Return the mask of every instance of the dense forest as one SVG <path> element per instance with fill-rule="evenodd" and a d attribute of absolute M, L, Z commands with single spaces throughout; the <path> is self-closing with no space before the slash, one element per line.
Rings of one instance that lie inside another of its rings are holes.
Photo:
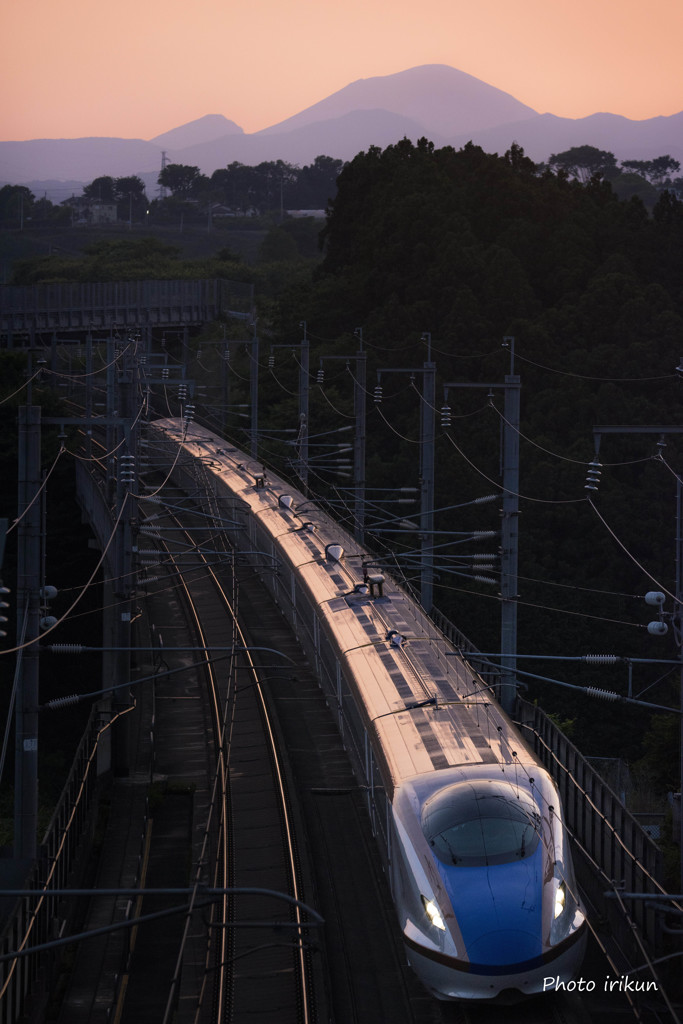
<path fill-rule="evenodd" d="M 565 658 L 605 652 L 635 659 L 677 659 L 680 653 L 674 628 L 663 639 L 648 634 L 647 623 L 656 617 L 643 600 L 647 590 L 664 590 L 668 614 L 676 609 L 676 492 L 682 449 L 676 433 L 605 434 L 600 450 L 601 482 L 597 491 L 585 490 L 596 425 L 651 426 L 680 424 L 680 363 L 683 321 L 683 203 L 664 190 L 650 215 L 638 198 L 620 202 L 606 177 L 595 173 L 583 182 L 562 168 L 540 170 L 516 147 L 500 158 L 471 145 L 459 151 L 404 142 L 360 154 L 343 169 L 322 236 L 323 258 L 307 285 L 279 296 L 272 311 L 278 339 L 298 340 L 301 318 L 321 351 L 354 351 L 353 329 L 361 325 L 370 367 L 422 367 L 429 342 L 440 382 L 501 382 L 512 367 L 503 338 L 515 338 L 515 367 L 522 383 L 519 622 L 519 651 Z M 450 388 L 452 427 L 437 432 L 436 508 L 460 504 L 486 493 L 499 478 L 502 391 Z M 642 708 L 601 704 L 559 686 L 527 678 L 529 695 L 560 716 L 587 754 L 636 760 L 648 751 Z M 417 483 L 416 441 L 419 437 L 419 378 L 385 376 L 383 406 L 371 408 L 367 425 L 372 456 L 367 480 L 380 487 Z M 436 601 L 483 650 L 499 651 L 498 591 L 444 570 L 437 582 Z M 603 670 L 550 661 L 521 666 L 531 672 L 626 694 L 629 685 L 626 665 Z M 634 664 L 631 692 L 664 707 L 679 705 L 679 667 Z M 653 731 L 670 735 L 669 757 L 659 752 L 654 770 L 659 785 L 677 788 L 677 717 L 654 716 Z M 497 505 L 441 514 L 438 529 L 496 529 Z M 331 418 L 329 403 L 321 404 L 321 422 Z M 342 398 L 326 387 L 329 401 Z"/>
<path fill-rule="evenodd" d="M 500 157 L 470 144 L 460 150 L 407 141 L 359 154 L 340 170 L 321 236 L 318 222 L 285 220 L 267 228 L 256 261 L 248 264 L 226 249 L 207 261 L 191 262 L 153 240 L 101 243 L 79 261 L 57 255 L 16 265 L 15 281 L 112 279 L 127 276 L 225 276 L 254 282 L 261 346 L 262 458 L 277 461 L 292 453 L 285 440 L 296 432 L 298 359 L 303 329 L 311 350 L 310 437 L 352 425 L 353 359 L 361 340 L 368 364 L 368 495 L 379 516 L 396 516 L 397 505 L 381 504 L 394 488 L 418 486 L 422 367 L 429 357 L 437 366 L 436 410 L 449 398 L 451 427 L 437 425 L 435 506 L 438 550 L 435 602 L 484 652 L 500 651 L 500 595 L 496 584 L 497 538 L 467 545 L 458 538 L 468 532 L 499 530 L 499 502 L 472 506 L 474 500 L 499 491 L 504 380 L 513 371 L 522 381 L 518 651 L 554 659 L 520 662 L 526 695 L 557 716 L 584 752 L 597 757 L 625 757 L 641 780 L 660 794 L 678 787 L 678 716 L 597 700 L 547 680 L 628 693 L 662 707 L 677 707 L 680 697 L 676 556 L 680 533 L 675 510 L 683 446 L 679 437 L 683 330 L 683 201 L 651 178 L 647 205 L 637 196 L 621 199 L 607 168 L 584 174 L 556 159 L 540 169 L 516 146 Z M 376 548 L 414 585 L 420 585 L 414 554 L 417 532 L 375 535 Z M 193 342 L 193 374 L 208 387 L 216 379 L 218 340 L 232 337 L 230 324 L 216 324 Z M 349 481 L 322 468 L 310 473 L 310 489 L 349 509 Z M 236 345 L 231 358 L 231 401 L 248 401 L 247 354 Z M 665 592 L 666 637 L 652 636 L 646 626 L 657 614 L 643 599 L 651 589 Z M 452 552 L 491 553 L 493 583 L 479 582 L 466 556 L 457 564 Z M 587 473 L 596 455 L 594 428 L 599 424 L 624 428 L 602 435 L 596 489 L 586 490 Z M 575 662 L 585 654 L 615 654 L 631 660 L 606 669 Z M 247 444 L 236 412 L 227 427 L 236 443 Z M 386 369 L 381 405 L 372 401 L 378 373 Z"/>

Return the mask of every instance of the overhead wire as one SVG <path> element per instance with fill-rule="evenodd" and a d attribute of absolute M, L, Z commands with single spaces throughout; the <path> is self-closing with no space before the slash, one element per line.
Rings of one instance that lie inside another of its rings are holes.
<path fill-rule="evenodd" d="M 510 422 L 491 400 L 489 401 L 488 408 L 492 408 L 497 414 L 501 422 L 516 433 L 519 437 L 539 450 L 559 460 L 564 461 L 583 466 L 588 466 L 592 464 L 590 460 L 581 460 L 562 455 L 547 448 L 535 441 Z M 654 454 L 646 457 L 615 463 L 601 463 L 606 467 L 615 467 L 633 465 L 649 461 L 656 457 Z"/>
<path fill-rule="evenodd" d="M 76 382 L 80 379 L 89 376 L 93 376 L 117 362 L 129 346 L 125 349 L 118 353 L 111 363 L 90 372 L 81 374 L 63 373 L 46 366 L 41 366 L 21 385 L 13 392 L 1 398 L 0 399 L 0 406 L 12 400 L 17 394 L 26 389 L 29 385 L 43 374 L 48 374 Z"/>
<path fill-rule="evenodd" d="M 47 629 L 38 637 L 33 638 L 18 645 L 0 650 L 0 656 L 15 653 L 40 642 L 66 619 L 81 600 L 92 584 L 116 536 L 118 528 L 128 501 L 129 494 L 125 494 L 109 537 L 104 545 L 96 564 L 90 576 L 68 609 L 58 618 L 56 622 Z"/>
<path fill-rule="evenodd" d="M 620 539 L 597 508 L 591 497 L 587 496 L 584 500 L 586 500 L 597 517 L 602 523 L 610 535 L 627 556 L 638 568 L 649 579 L 654 583 L 657 588 L 668 596 L 675 602 L 678 600 L 675 595 L 656 579 L 642 564 Z"/>
<path fill-rule="evenodd" d="M 316 386 L 322 396 L 333 411 L 343 418 L 351 420 L 355 420 L 356 418 L 354 414 L 345 413 L 338 409 L 327 395 L 326 390 L 322 385 L 318 384 Z"/>
<path fill-rule="evenodd" d="M 564 505 L 577 504 L 585 500 L 584 498 L 568 499 L 547 499 L 535 497 L 523 494 L 520 492 L 508 492 L 515 496 L 524 500 L 542 504 L 557 505 Z M 445 437 L 467 464 L 479 475 L 489 483 L 498 488 L 500 485 L 493 480 L 473 463 L 457 444 L 449 433 L 444 432 L 442 436 Z"/>
<path fill-rule="evenodd" d="M 13 520 L 12 524 L 7 528 L 6 533 L 9 534 L 20 524 L 24 517 L 34 505 L 43 492 L 50 478 L 65 450 L 61 445 L 50 467 L 32 498 L 25 508 L 17 518 Z"/>
<path fill-rule="evenodd" d="M 375 406 L 376 412 L 386 425 L 396 436 L 410 444 L 420 445 L 422 443 L 421 439 L 410 438 L 400 432 L 392 425 L 379 407 L 380 406 Z"/>
<path fill-rule="evenodd" d="M 0 399 L 0 406 L 10 401 L 18 394 L 29 386 L 37 378 L 42 374 L 43 367 L 39 367 L 36 371 L 13 392 L 6 396 Z"/>
<path fill-rule="evenodd" d="M 614 624 L 636 629 L 648 629 L 645 624 L 595 614 L 571 609 L 561 608 L 524 600 L 518 597 L 515 601 L 515 605 L 552 613 Z M 458 593 L 466 594 L 472 597 L 495 601 L 500 604 L 504 599 L 500 594 L 457 587 L 451 584 L 440 583 L 437 579 L 434 585 L 441 589 Z M 435 573 L 438 577 L 439 568 L 435 567 Z"/>
<path fill-rule="evenodd" d="M 558 369 L 541 364 L 521 355 L 518 350 L 515 350 L 515 359 L 551 373 L 583 380 L 589 380 L 607 383 L 639 383 L 651 381 L 658 381 L 670 379 L 676 379 L 676 374 L 668 374 L 649 377 L 604 377 L 581 374 L 571 371 Z"/>

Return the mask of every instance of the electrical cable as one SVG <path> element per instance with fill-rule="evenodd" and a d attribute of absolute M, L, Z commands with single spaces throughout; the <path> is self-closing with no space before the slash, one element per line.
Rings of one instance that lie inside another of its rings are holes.
<path fill-rule="evenodd" d="M 18 394 L 29 386 L 42 373 L 43 367 L 39 367 L 31 376 L 12 393 L 0 399 L 0 406 L 10 401 Z"/>
<path fill-rule="evenodd" d="M 67 821 L 61 826 L 59 846 L 47 863 L 47 875 L 40 889 L 40 894 L 27 922 L 26 922 L 19 946 L 15 953 L 21 953 L 27 946 L 42 903 L 49 895 L 49 887 L 57 869 L 59 858 L 69 837 L 70 828 L 76 819 L 81 799 L 85 790 L 86 783 L 96 756 L 101 738 L 106 731 L 123 715 L 128 713 L 136 707 L 134 702 L 130 707 L 124 708 L 117 712 L 109 721 L 102 725 L 94 738 L 93 746 L 90 752 L 78 790 L 74 795 L 70 812 Z M 0 992 L 0 1001 L 4 998 L 17 965 L 20 959 L 16 957 L 9 963 Z"/>
<path fill-rule="evenodd" d="M 662 463 L 674 478 L 679 484 L 683 484 L 683 478 L 669 464 L 660 451 L 653 456 L 654 460 Z"/>
<path fill-rule="evenodd" d="M 544 612 L 556 613 L 565 616 L 570 616 L 639 629 L 648 629 L 645 624 L 624 620 L 563 608 L 552 607 L 546 604 L 541 604 L 516 598 L 514 603 L 519 607 L 537 609 Z M 442 583 L 436 581 L 435 586 L 442 590 L 468 595 L 473 598 L 481 598 L 501 603 L 504 599 L 498 594 L 486 593 Z"/>
<path fill-rule="evenodd" d="M 678 599 L 646 569 L 628 549 L 612 529 L 598 510 L 590 496 L 586 496 L 586 500 L 595 514 L 605 527 L 608 532 L 627 556 L 647 578 L 653 582 L 657 588 L 668 596 L 676 603 Z"/>
<path fill-rule="evenodd" d="M 573 499 L 548 499 L 538 498 L 516 492 L 509 492 L 519 498 L 536 503 L 554 505 L 564 505 L 577 504 L 586 499 L 581 498 Z M 499 487 L 500 485 L 494 481 L 474 464 L 465 454 L 456 443 L 449 433 L 444 432 L 443 436 L 448 440 L 458 453 L 470 467 L 489 483 L 494 486 Z"/>
<path fill-rule="evenodd" d="M 40 368 L 47 374 L 65 379 L 75 384 L 83 379 L 100 374 L 104 371 L 117 364 L 131 347 L 137 347 L 136 343 L 129 340 L 125 347 L 117 351 L 113 359 L 108 363 L 103 365 L 92 371 L 80 373 L 65 373 L 54 370 L 48 367 Z"/>
<path fill-rule="evenodd" d="M 317 388 L 322 396 L 333 411 L 342 418 L 350 420 L 355 420 L 356 418 L 354 414 L 345 413 L 338 409 L 326 394 L 326 389 L 321 385 L 317 385 Z"/>
<path fill-rule="evenodd" d="M 606 596 L 627 598 L 635 600 L 642 601 L 645 595 L 625 592 L 616 592 L 604 590 L 596 588 L 584 587 L 574 584 L 566 584 L 551 580 L 545 580 L 533 577 L 518 575 L 518 580 L 525 582 L 535 583 L 546 586 L 553 586 L 558 588 Z"/>
<path fill-rule="evenodd" d="M 286 387 L 276 375 L 272 367 L 268 367 L 268 371 L 270 375 L 283 392 L 290 396 L 295 397 L 299 397 L 299 391 L 293 391 Z"/>
<path fill-rule="evenodd" d="M 402 434 L 392 425 L 379 407 L 380 406 L 375 406 L 376 412 L 393 433 L 401 439 L 411 444 L 418 445 L 422 444 L 422 439 L 412 439 Z"/>
<path fill-rule="evenodd" d="M 577 465 L 586 466 L 592 465 L 591 461 L 574 459 L 554 452 L 542 446 L 509 422 L 492 401 L 489 401 L 488 407 L 493 409 L 497 414 L 501 422 L 516 433 L 521 438 L 539 450 L 559 460 L 569 462 Z M 614 467 L 634 465 L 652 460 L 658 456 L 651 455 L 646 457 L 617 463 L 601 463 L 605 467 Z"/>
<path fill-rule="evenodd" d="M 69 608 L 58 618 L 56 622 L 40 635 L 13 647 L 0 650 L 0 656 L 15 653 L 42 641 L 44 637 L 53 631 L 67 618 L 83 597 L 92 584 L 98 571 L 106 556 L 114 540 L 128 500 L 128 494 L 125 494 L 111 533 L 89 578 L 82 588 Z"/>
<path fill-rule="evenodd" d="M 677 379 L 676 374 L 669 374 L 650 377 L 603 377 L 579 374 L 574 372 L 552 368 L 539 363 L 524 357 L 515 349 L 515 358 L 521 361 L 551 373 L 583 380 L 589 380 L 610 383 L 627 383 L 631 382 L 636 383 Z"/>
<path fill-rule="evenodd" d="M 65 450 L 62 444 L 50 468 L 44 476 L 42 482 L 30 501 L 22 512 L 12 523 L 7 529 L 6 534 L 8 535 L 20 524 L 24 517 L 29 511 L 41 495 L 47 484 L 52 474 Z"/>

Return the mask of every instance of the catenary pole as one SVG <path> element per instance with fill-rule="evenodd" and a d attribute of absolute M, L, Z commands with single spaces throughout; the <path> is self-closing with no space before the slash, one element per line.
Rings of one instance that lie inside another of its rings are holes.
<path fill-rule="evenodd" d="M 18 462 L 19 466 L 18 497 L 17 608 L 17 643 L 25 645 L 20 654 L 19 682 L 15 715 L 15 789 L 14 812 L 14 858 L 18 861 L 33 861 L 37 851 L 39 663 L 38 638 L 40 630 L 41 501 L 36 499 L 40 486 L 40 454 L 41 406 L 28 405 L 19 408 Z"/>

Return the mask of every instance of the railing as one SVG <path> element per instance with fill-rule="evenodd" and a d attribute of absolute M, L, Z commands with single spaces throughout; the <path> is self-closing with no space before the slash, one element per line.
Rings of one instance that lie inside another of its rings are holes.
<path fill-rule="evenodd" d="M 120 327 L 169 326 L 187 326 L 203 323 L 243 309 L 245 317 L 251 305 L 252 288 L 250 284 L 220 279 L 186 279 L 72 284 L 45 284 L 33 286 L 0 286 L 0 334 L 62 330 L 78 330 Z"/>
<path fill-rule="evenodd" d="M 92 711 L 75 756 L 69 776 L 42 842 L 39 857 L 27 878 L 14 876 L 12 888 L 36 890 L 35 897 L 4 898 L 2 931 L 0 935 L 0 955 L 22 954 L 0 962 L 0 1024 L 14 1024 L 23 1018 L 28 996 L 34 996 L 52 969 L 55 952 L 40 951 L 35 948 L 56 939 L 69 912 L 69 906 L 57 897 L 48 895 L 51 890 L 65 889 L 82 851 L 84 838 L 94 827 L 96 816 L 94 809 L 99 795 L 97 762 L 102 742 L 107 736 L 113 720 L 96 707 Z"/>
<path fill-rule="evenodd" d="M 661 850 L 607 784 L 555 724 L 539 707 L 519 699 L 517 705 L 517 720 L 523 735 L 555 780 L 560 793 L 566 823 L 579 848 L 602 871 L 602 878 L 597 880 L 595 894 L 605 915 L 609 916 L 612 929 L 629 928 L 628 922 L 619 924 L 619 899 L 604 898 L 604 893 L 612 887 L 634 893 L 662 894 L 666 892 L 661 883 L 663 859 Z M 663 937 L 660 920 L 646 900 L 630 901 L 625 909 L 637 926 L 642 940 L 651 953 L 658 951 Z"/>
<path fill-rule="evenodd" d="M 579 856 L 583 858 L 587 868 L 582 879 L 619 942 L 625 947 L 632 938 L 635 924 L 640 938 L 651 954 L 661 952 L 665 934 L 661 917 L 647 900 L 632 900 L 621 905 L 619 898 L 605 897 L 604 892 L 616 889 L 639 894 L 666 895 L 662 882 L 663 854 L 653 839 L 586 759 L 545 713 L 539 707 L 517 698 L 516 720 L 523 736 L 555 780 L 559 790 L 566 822 Z M 465 656 L 478 653 L 476 647 L 438 610 L 432 609 L 431 618 L 448 639 Z M 495 688 L 499 681 L 499 672 L 493 667 L 479 672 L 484 681 Z M 661 902 L 662 909 L 673 909 L 673 900 Z"/>

